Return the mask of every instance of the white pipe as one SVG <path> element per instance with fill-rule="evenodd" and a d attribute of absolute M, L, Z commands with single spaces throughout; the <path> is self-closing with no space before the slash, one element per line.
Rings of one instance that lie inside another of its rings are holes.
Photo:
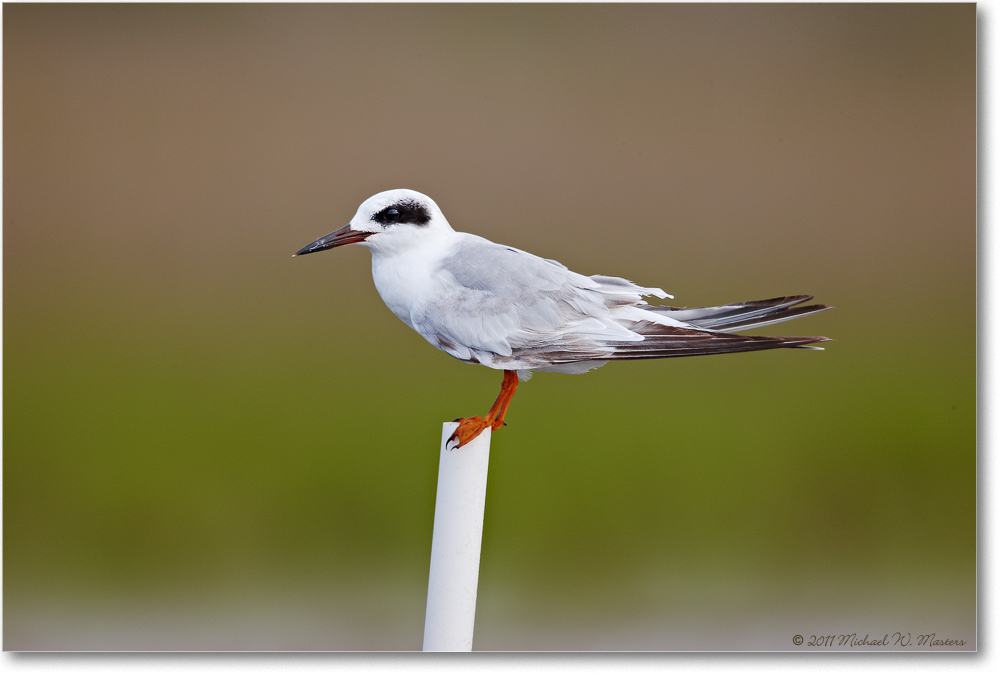
<path fill-rule="evenodd" d="M 487 429 L 466 445 L 454 450 L 446 449 L 447 440 L 458 426 L 455 422 L 447 422 L 443 427 L 434 521 L 423 646 L 423 651 L 471 651 L 472 647 L 480 561 L 491 430 Z"/>

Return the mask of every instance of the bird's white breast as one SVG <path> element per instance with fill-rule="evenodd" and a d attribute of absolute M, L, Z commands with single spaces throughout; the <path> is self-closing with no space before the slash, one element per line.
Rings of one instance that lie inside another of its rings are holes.
<path fill-rule="evenodd" d="M 372 264 L 373 281 L 381 297 L 390 310 L 405 323 L 419 332 L 411 317 L 411 312 L 417 307 L 424 305 L 437 291 L 440 279 L 437 273 L 441 260 L 451 252 L 452 247 L 445 243 L 434 246 L 421 246 L 387 255 L 380 255 L 373 251 Z"/>

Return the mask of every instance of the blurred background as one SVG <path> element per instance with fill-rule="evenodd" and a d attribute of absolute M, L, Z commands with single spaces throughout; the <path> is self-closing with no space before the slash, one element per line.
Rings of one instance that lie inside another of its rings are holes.
<path fill-rule="evenodd" d="M 558 260 L 581 273 L 617 275 L 676 294 L 673 303 L 690 307 L 809 292 L 836 310 L 758 332 L 834 337 L 824 353 L 795 350 L 610 365 L 582 376 L 540 374 L 521 388 L 492 447 L 475 646 L 486 650 L 795 649 L 793 635 L 926 633 L 976 643 L 976 5 L 7 5 L 3 6 L 3 532 L 4 650 L 414 650 L 421 646 L 441 422 L 486 411 L 499 390 L 500 373 L 458 362 L 432 347 L 387 311 L 371 283 L 368 252 L 357 246 L 293 260 L 292 252 L 348 222 L 363 199 L 388 188 L 409 187 L 434 197 L 454 227 Z"/>

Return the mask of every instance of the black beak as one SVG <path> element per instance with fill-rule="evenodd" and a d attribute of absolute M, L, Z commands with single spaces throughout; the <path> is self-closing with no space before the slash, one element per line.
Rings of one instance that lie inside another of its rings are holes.
<path fill-rule="evenodd" d="M 359 243 L 375 233 L 352 230 L 349 224 L 317 240 L 303 248 L 293 255 L 293 257 L 316 252 L 348 244 Z"/>

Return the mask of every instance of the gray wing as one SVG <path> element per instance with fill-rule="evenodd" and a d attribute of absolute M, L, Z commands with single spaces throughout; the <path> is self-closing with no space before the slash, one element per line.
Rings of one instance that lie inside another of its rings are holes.
<path fill-rule="evenodd" d="M 824 305 L 799 306 L 813 296 L 792 296 L 713 307 L 687 308 L 647 305 L 642 296 L 668 297 L 661 289 L 640 287 L 627 280 L 614 277 L 580 275 L 553 261 L 467 234 L 456 249 L 442 261 L 436 273 L 441 281 L 438 292 L 411 313 L 415 328 L 430 341 L 457 358 L 496 367 L 581 372 L 610 360 L 661 358 L 752 351 L 784 347 L 804 347 L 829 340 L 824 337 L 776 337 L 733 335 L 731 331 L 768 325 L 829 309 Z"/>
<path fill-rule="evenodd" d="M 589 277 L 575 273 L 555 261 L 547 260 L 518 249 L 497 244 L 473 235 L 466 235 L 450 256 L 443 259 L 437 271 L 440 292 L 410 313 L 415 329 L 457 358 L 474 361 L 475 352 L 487 352 L 508 358 L 516 351 L 537 349 L 557 345 L 574 353 L 576 360 L 595 358 L 604 352 L 599 347 L 601 342 L 641 340 L 641 336 L 621 325 L 617 309 L 646 304 L 641 300 L 644 295 L 667 296 L 661 289 L 640 287 L 624 279 L 599 276 Z"/>

